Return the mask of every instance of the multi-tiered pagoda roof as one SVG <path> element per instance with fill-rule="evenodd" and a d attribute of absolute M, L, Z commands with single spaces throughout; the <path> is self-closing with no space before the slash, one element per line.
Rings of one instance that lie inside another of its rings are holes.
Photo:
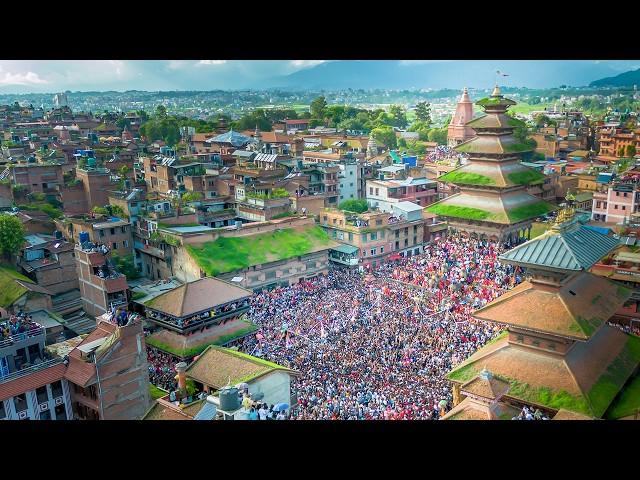
<path fill-rule="evenodd" d="M 525 404 L 556 414 L 562 409 L 566 418 L 602 418 L 640 364 L 640 338 L 625 333 L 606 323 L 632 294 L 629 290 L 586 271 L 597 261 L 616 247 L 616 240 L 579 225 L 575 218 L 571 218 L 537 238 L 516 247 L 500 257 L 502 262 L 525 267 L 531 278 L 474 312 L 474 318 L 507 326 L 507 333 L 478 351 L 449 373 L 448 377 L 459 390 L 486 369 L 496 378 L 508 383 L 509 387 L 501 401 L 507 404 Z M 466 405 L 473 402 L 473 398 L 462 401 Z"/>
<path fill-rule="evenodd" d="M 474 232 L 500 238 L 511 237 L 516 232 L 529 227 L 533 219 L 554 209 L 553 205 L 527 193 L 526 189 L 529 185 L 544 182 L 545 177 L 542 173 L 527 167 L 521 163 L 521 154 L 535 150 L 534 141 L 518 139 L 514 134 L 515 129 L 524 126 L 523 122 L 506 114 L 508 108 L 516 103 L 503 97 L 497 85 L 491 96 L 477 102 L 485 111 L 486 115 L 468 122 L 466 126 L 473 128 L 477 136 L 455 147 L 456 151 L 469 154 L 469 163 L 439 177 L 439 181 L 456 184 L 462 191 L 430 206 L 426 209 L 448 219 L 450 225 L 463 231 Z"/>

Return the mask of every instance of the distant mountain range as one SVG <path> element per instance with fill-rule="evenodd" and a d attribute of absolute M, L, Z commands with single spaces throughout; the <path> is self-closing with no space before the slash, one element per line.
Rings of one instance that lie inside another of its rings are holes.
<path fill-rule="evenodd" d="M 590 83 L 590 86 L 595 87 L 630 87 L 640 84 L 640 69 L 628 71 L 615 76 L 603 78 Z"/>
<path fill-rule="evenodd" d="M 393 89 L 430 88 L 434 89 L 471 87 L 472 88 L 489 88 L 496 80 L 496 70 L 507 73 L 508 77 L 499 77 L 499 83 L 507 86 L 537 88 L 550 88 L 562 85 L 577 86 L 585 86 L 597 79 L 606 76 L 612 76 L 636 66 L 640 61 L 534 60 L 465 60 L 443 61 L 348 60 L 326 62 L 285 76 L 271 79 L 268 86 L 298 89 L 324 89 L 328 90 L 349 88 L 358 89 Z"/>

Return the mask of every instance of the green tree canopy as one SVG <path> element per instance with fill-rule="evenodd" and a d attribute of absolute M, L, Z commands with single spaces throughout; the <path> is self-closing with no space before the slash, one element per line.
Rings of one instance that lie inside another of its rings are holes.
<path fill-rule="evenodd" d="M 371 131 L 371 135 L 374 137 L 376 141 L 385 145 L 390 149 L 395 149 L 397 146 L 397 140 L 395 132 L 392 127 L 386 126 L 375 128 Z"/>
<path fill-rule="evenodd" d="M 119 255 L 114 250 L 111 255 L 111 259 L 115 266 L 117 271 L 125 275 L 128 280 L 134 280 L 140 278 L 140 273 L 135 267 L 134 262 L 133 255 Z"/>
<path fill-rule="evenodd" d="M 389 113 L 392 119 L 392 126 L 401 128 L 405 128 L 408 123 L 406 115 L 406 110 L 400 105 L 392 105 L 390 108 Z"/>
<path fill-rule="evenodd" d="M 431 117 L 431 107 L 429 103 L 425 101 L 421 101 L 416 104 L 415 114 L 417 121 L 430 126 L 432 122 Z"/>
<path fill-rule="evenodd" d="M 364 199 L 349 199 L 344 201 L 339 204 L 339 209 L 341 210 L 359 213 L 362 213 L 367 211 L 369 207 L 367 201 Z"/>
<path fill-rule="evenodd" d="M 626 156 L 629 157 L 634 157 L 636 154 L 636 149 L 635 145 L 627 145 L 626 150 Z"/>
<path fill-rule="evenodd" d="M 19 252 L 24 242 L 25 230 L 21 221 L 16 216 L 5 214 L 0 214 L 0 252 L 5 259 L 8 259 Z"/>
<path fill-rule="evenodd" d="M 319 96 L 311 102 L 310 107 L 310 113 L 312 118 L 317 119 L 324 119 L 325 110 L 327 106 L 326 98 L 323 96 Z"/>

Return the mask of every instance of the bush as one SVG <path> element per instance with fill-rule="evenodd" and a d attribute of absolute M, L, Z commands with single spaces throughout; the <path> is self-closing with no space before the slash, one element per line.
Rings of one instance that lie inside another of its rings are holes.
<path fill-rule="evenodd" d="M 367 211 L 369 207 L 367 201 L 364 199 L 351 199 L 343 201 L 339 205 L 339 210 L 354 212 L 358 213 L 362 213 Z"/>

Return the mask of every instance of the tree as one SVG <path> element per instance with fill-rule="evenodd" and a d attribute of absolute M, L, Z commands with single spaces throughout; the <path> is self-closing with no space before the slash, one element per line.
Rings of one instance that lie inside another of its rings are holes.
<path fill-rule="evenodd" d="M 0 252 L 5 259 L 9 260 L 14 255 L 18 253 L 24 243 L 25 230 L 22 223 L 18 217 L 6 214 L 0 214 Z"/>
<path fill-rule="evenodd" d="M 121 256 L 117 254 L 114 250 L 111 255 L 111 259 L 115 266 L 117 271 L 125 275 L 128 280 L 134 280 L 140 277 L 140 273 L 135 267 L 134 262 L 133 255 L 129 255 Z"/>
<path fill-rule="evenodd" d="M 367 211 L 369 207 L 367 201 L 364 199 L 351 199 L 343 201 L 339 205 L 339 209 L 341 210 L 359 213 L 362 213 Z"/>
<path fill-rule="evenodd" d="M 431 114 L 430 105 L 427 101 L 423 101 L 416 104 L 415 113 L 417 121 L 422 122 L 428 126 L 430 126 L 432 122 L 430 114 Z"/>
<path fill-rule="evenodd" d="M 408 123 L 405 109 L 400 105 L 392 105 L 390 108 L 389 113 L 392 118 L 392 125 L 401 128 L 405 128 Z"/>
<path fill-rule="evenodd" d="M 188 192 L 183 193 L 181 198 L 182 202 L 186 203 L 195 202 L 201 200 L 202 200 L 203 196 L 200 192 L 190 191 L 186 191 Z"/>
<path fill-rule="evenodd" d="M 441 145 L 447 145 L 447 128 L 443 128 L 439 129 L 435 128 L 429 131 L 428 137 L 428 141 L 437 143 Z"/>
<path fill-rule="evenodd" d="M 625 150 L 624 146 L 620 146 L 617 153 L 619 157 L 623 157 L 625 152 Z"/>
<path fill-rule="evenodd" d="M 317 119 L 323 119 L 327 105 L 326 98 L 323 96 L 319 96 L 311 102 L 310 107 L 310 113 L 312 118 Z"/>
<path fill-rule="evenodd" d="M 167 116 L 167 110 L 165 106 L 163 105 L 158 105 L 156 109 L 156 116 L 160 118 L 166 118 Z"/>
<path fill-rule="evenodd" d="M 627 145 L 626 150 L 626 156 L 629 157 L 634 157 L 636 154 L 636 149 L 635 145 Z"/>
<path fill-rule="evenodd" d="M 385 145 L 390 149 L 395 149 L 397 146 L 397 140 L 395 132 L 392 127 L 387 126 L 383 127 L 374 128 L 371 132 L 372 137 L 373 136 L 375 140 Z"/>

